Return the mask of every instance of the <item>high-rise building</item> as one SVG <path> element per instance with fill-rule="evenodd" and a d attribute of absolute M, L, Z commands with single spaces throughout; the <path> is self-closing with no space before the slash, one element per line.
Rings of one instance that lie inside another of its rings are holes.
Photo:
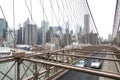
<path fill-rule="evenodd" d="M 58 29 L 60 37 L 60 44 L 62 44 L 64 42 L 63 37 L 63 35 L 62 26 L 58 26 Z"/>
<path fill-rule="evenodd" d="M 54 27 L 50 26 L 48 32 L 47 30 L 46 38 L 46 42 L 48 42 L 55 43 L 56 45 L 55 41 L 56 42 L 55 40 L 57 40 L 57 44 L 59 43 L 62 43 L 63 41 L 62 27 L 60 26 L 56 26 Z M 59 42 L 59 41 L 60 41 L 61 42 Z"/>
<path fill-rule="evenodd" d="M 15 44 L 13 44 L 14 42 L 14 35 L 13 30 L 8 30 L 7 35 L 7 40 L 8 46 L 13 45 Z"/>
<path fill-rule="evenodd" d="M 48 31 L 49 27 L 49 23 L 48 22 L 43 20 L 42 22 L 41 20 L 41 26 L 43 30 L 42 31 L 42 45 L 45 45 L 46 41 L 46 32 Z"/>
<path fill-rule="evenodd" d="M 37 26 L 33 24 L 30 24 L 30 22 L 29 17 L 23 24 L 23 34 L 20 36 L 23 37 L 22 42 L 23 40 L 23 43 L 28 45 L 37 44 L 38 39 Z M 19 32 L 21 33 L 22 32 L 22 28 Z M 22 36 L 22 35 L 23 35 L 24 36 Z"/>
<path fill-rule="evenodd" d="M 70 44 L 70 40 L 71 42 L 70 38 L 69 29 L 69 22 L 66 22 L 66 32 L 64 36 L 64 42 L 68 44 L 66 45 Z M 66 36 L 66 40 L 65 38 Z"/>
<path fill-rule="evenodd" d="M 27 19 L 23 24 L 23 26 L 27 26 L 26 25 L 30 24 L 30 21 L 28 17 Z"/>
<path fill-rule="evenodd" d="M 46 42 L 53 42 L 51 41 L 55 39 L 52 38 L 55 38 L 55 34 L 57 30 L 57 27 L 54 27 L 50 26 L 48 32 L 47 30 L 46 38 Z"/>
<path fill-rule="evenodd" d="M 52 33 L 50 30 L 51 29 L 49 29 L 46 34 L 46 42 L 49 43 L 51 42 L 52 35 L 51 37 Z"/>
<path fill-rule="evenodd" d="M 84 23 L 83 34 L 89 34 L 90 32 L 89 19 L 89 14 L 85 14 L 84 17 Z"/>
<path fill-rule="evenodd" d="M 89 36 L 89 43 L 93 45 L 97 45 L 99 43 L 98 34 L 96 33 L 90 33 Z"/>
<path fill-rule="evenodd" d="M 6 40 L 6 35 L 8 24 L 6 20 L 1 18 L 0 19 L 0 39 L 1 41 Z"/>
<path fill-rule="evenodd" d="M 76 39 L 73 38 L 74 34 L 73 35 L 73 30 L 70 30 L 70 38 L 71 40 L 70 41 L 71 43 L 75 41 Z"/>
<path fill-rule="evenodd" d="M 96 33 L 88 33 L 90 34 L 86 34 L 82 36 L 82 43 L 86 44 L 97 45 L 99 43 L 98 34 Z"/>
<path fill-rule="evenodd" d="M 23 28 L 21 26 L 18 30 L 18 35 L 17 40 L 17 44 L 23 44 Z"/>
<path fill-rule="evenodd" d="M 79 32 L 77 34 L 79 43 L 82 43 L 82 38 L 81 40 L 82 34 L 82 28 L 83 27 L 79 26 Z"/>
<path fill-rule="evenodd" d="M 37 30 L 37 26 L 32 24 L 26 24 L 24 27 L 24 44 L 30 45 L 35 44 L 37 44 L 38 38 Z"/>
<path fill-rule="evenodd" d="M 108 40 L 111 41 L 112 39 L 112 35 L 110 33 L 108 36 Z"/>
<path fill-rule="evenodd" d="M 42 45 L 43 32 L 44 29 L 42 28 L 44 27 L 40 27 L 38 30 L 38 44 Z"/>
<path fill-rule="evenodd" d="M 41 27 L 45 27 L 45 32 L 47 32 L 49 28 L 49 23 L 48 22 L 43 20 L 42 22 L 41 20 Z"/>
<path fill-rule="evenodd" d="M 75 32 L 76 36 L 75 34 L 76 41 L 80 42 L 80 41 L 82 34 L 82 27 L 78 25 L 77 25 L 75 29 Z"/>

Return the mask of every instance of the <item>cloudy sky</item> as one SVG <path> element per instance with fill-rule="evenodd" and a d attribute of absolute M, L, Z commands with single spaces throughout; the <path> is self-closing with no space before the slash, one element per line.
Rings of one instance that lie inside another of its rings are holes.
<path fill-rule="evenodd" d="M 112 34 L 113 23 L 114 19 L 115 8 L 116 4 L 116 0 L 88 0 L 92 13 L 97 27 L 100 35 L 104 37 L 104 38 L 108 38 L 108 34 Z"/>
<path fill-rule="evenodd" d="M 32 14 L 35 25 L 36 23 L 39 26 L 41 26 L 41 20 L 43 20 L 43 19 L 49 22 L 50 25 L 57 26 L 58 24 L 62 26 L 64 26 L 66 21 L 70 21 L 69 22 L 72 30 L 73 29 L 74 29 L 76 25 L 82 26 L 83 28 L 84 24 L 83 20 L 84 18 L 84 14 L 87 14 L 88 12 L 88 10 L 86 6 L 85 0 L 36 0 L 32 0 Z M 115 10 L 116 0 L 88 0 L 93 16 L 94 19 L 100 35 L 101 37 L 106 38 L 109 36 L 107 35 L 112 33 L 113 22 L 114 18 L 114 14 Z M 30 15 L 26 6 L 25 1 L 25 0 L 14 0 L 15 2 L 15 25 L 17 29 L 19 24 L 23 24 L 28 17 L 30 17 Z M 2 8 L 9 25 L 9 27 L 13 27 L 13 0 L 0 0 L 0 4 Z M 43 10 L 42 5 L 41 7 L 40 1 L 43 3 L 46 15 L 47 15 L 47 18 L 46 18 L 44 13 Z M 53 8 L 57 17 L 57 20 L 55 16 L 51 6 L 50 1 L 51 1 Z M 26 0 L 28 5 L 28 6 L 30 10 L 30 0 Z M 58 1 L 60 8 L 58 12 L 58 7 L 56 1 Z M 3 18 L 2 12 L 0 10 L 0 18 Z M 63 5 L 61 1 L 63 1 L 65 9 L 64 10 Z M 64 22 L 62 17 L 65 17 L 64 18 L 65 22 Z M 60 9 L 61 11 L 61 15 L 60 13 Z M 44 18 L 43 15 L 43 13 L 44 14 Z M 68 16 L 65 15 L 67 14 Z M 67 6 L 68 4 L 68 8 Z M 71 16 L 73 17 L 70 17 Z M 58 20 L 58 23 L 57 21 Z"/>

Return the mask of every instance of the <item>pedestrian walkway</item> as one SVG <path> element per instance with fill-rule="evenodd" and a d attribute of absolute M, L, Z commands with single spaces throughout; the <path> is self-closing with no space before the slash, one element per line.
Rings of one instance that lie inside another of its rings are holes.
<path fill-rule="evenodd" d="M 106 72 L 110 71 L 109 72 L 117 73 L 117 71 L 115 63 L 116 62 L 110 61 L 105 60 L 103 63 L 102 71 L 108 71 Z M 114 80 L 116 79 L 112 79 L 103 77 L 99 77 L 99 80 Z M 106 58 L 113 58 L 113 56 L 111 55 L 106 55 Z"/>

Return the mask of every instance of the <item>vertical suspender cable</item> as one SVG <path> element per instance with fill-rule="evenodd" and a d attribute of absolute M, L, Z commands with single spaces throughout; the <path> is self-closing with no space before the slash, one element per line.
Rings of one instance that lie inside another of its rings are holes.
<path fill-rule="evenodd" d="M 32 22 L 32 0 L 30 0 L 30 4 L 31 12 L 30 10 L 31 16 L 30 15 L 31 18 L 31 24 Z"/>
<path fill-rule="evenodd" d="M 31 12 L 31 17 L 30 15 L 31 19 L 31 24 L 35 24 L 33 23 L 32 22 L 32 0 L 30 0 L 30 4 Z M 31 36 L 30 34 L 31 38 L 31 43 L 33 46 L 33 42 L 32 33 L 33 35 L 32 31 L 33 27 L 32 29 L 32 25 L 30 25 L 31 27 Z M 36 31 L 37 31 L 37 30 L 36 29 Z"/>
<path fill-rule="evenodd" d="M 15 52 L 16 42 L 16 38 L 15 40 L 16 35 L 15 30 L 15 9 L 14 4 L 14 0 L 13 1 L 13 22 L 14 34 L 14 50 Z"/>
<path fill-rule="evenodd" d="M 14 4 L 14 0 L 13 1 L 13 21 L 14 33 L 14 50 L 15 52 L 16 42 L 16 38 L 15 40 L 16 35 L 15 30 L 15 9 Z M 16 74 L 16 65 L 15 68 L 15 80 L 17 75 Z"/>

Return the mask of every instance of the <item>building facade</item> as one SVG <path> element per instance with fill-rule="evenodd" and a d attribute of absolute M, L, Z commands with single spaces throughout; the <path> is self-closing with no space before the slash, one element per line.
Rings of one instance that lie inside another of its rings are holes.
<path fill-rule="evenodd" d="M 48 22 L 43 20 L 44 21 L 41 21 L 42 33 L 42 45 L 45 45 L 46 43 L 46 34 L 49 28 L 49 23 Z"/>
<path fill-rule="evenodd" d="M 18 35 L 17 40 L 17 44 L 23 44 L 23 28 L 21 26 L 18 30 L 18 34 L 16 35 Z"/>
<path fill-rule="evenodd" d="M 84 23 L 83 34 L 89 34 L 90 32 L 90 23 L 89 14 L 85 14 L 87 15 L 84 15 Z"/>
<path fill-rule="evenodd" d="M 81 37 L 82 39 L 82 43 L 86 44 L 97 45 L 99 43 L 98 34 L 96 33 L 88 33 L 90 34 L 86 34 Z"/>
<path fill-rule="evenodd" d="M 0 44 L 2 44 L 4 40 L 5 42 L 7 39 L 7 33 L 6 35 L 7 31 L 8 24 L 6 20 L 2 18 L 0 18 Z"/>
<path fill-rule="evenodd" d="M 24 44 L 30 45 L 37 44 L 38 39 L 37 26 L 33 24 L 26 24 L 28 25 L 24 26 Z"/>

